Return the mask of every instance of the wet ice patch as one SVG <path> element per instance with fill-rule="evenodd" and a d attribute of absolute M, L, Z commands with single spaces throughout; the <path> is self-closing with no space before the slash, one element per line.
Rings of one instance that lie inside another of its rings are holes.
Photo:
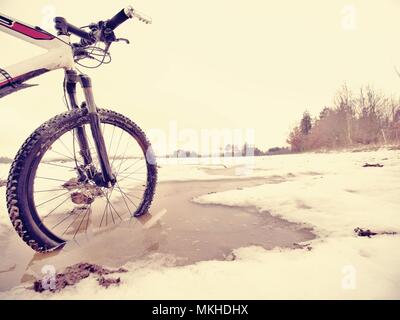
<path fill-rule="evenodd" d="M 395 232 L 400 232 L 400 205 L 398 187 L 400 183 L 400 169 L 384 168 L 378 171 L 367 171 L 354 165 L 350 162 L 347 166 L 337 168 L 336 172 L 317 176 L 304 176 L 273 185 L 269 184 L 218 193 L 208 194 L 194 199 L 197 203 L 248 207 L 253 205 L 260 211 L 264 211 L 292 222 L 305 223 L 316 229 L 320 236 L 345 236 L 352 235 L 354 228 L 360 226 L 380 232 L 390 231 Z M 332 162 L 332 167 L 336 166 L 336 162 Z"/>

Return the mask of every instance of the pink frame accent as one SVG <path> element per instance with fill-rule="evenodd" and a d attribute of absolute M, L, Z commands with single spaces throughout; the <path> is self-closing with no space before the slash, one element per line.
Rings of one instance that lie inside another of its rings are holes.
<path fill-rule="evenodd" d="M 75 63 L 73 57 L 72 49 L 70 46 L 70 40 L 69 36 L 59 36 L 57 37 L 46 31 L 41 29 L 19 21 L 0 12 L 0 31 L 47 50 L 47 52 L 43 54 L 26 60 L 10 66 L 2 67 L 11 77 L 13 81 L 21 80 L 21 78 L 38 70 L 44 69 L 50 71 L 59 69 L 72 70 L 75 68 Z M 9 82 L 4 76 L 0 74 L 0 87 L 3 86 Z"/>

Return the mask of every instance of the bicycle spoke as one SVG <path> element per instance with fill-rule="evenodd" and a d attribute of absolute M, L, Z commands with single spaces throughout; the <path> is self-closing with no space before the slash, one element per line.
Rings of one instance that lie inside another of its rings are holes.
<path fill-rule="evenodd" d="M 109 204 L 107 200 L 105 207 L 105 209 L 104 209 L 102 217 L 100 223 L 99 228 L 101 228 L 104 218 L 106 214 L 106 212 L 108 208 Z"/>
<path fill-rule="evenodd" d="M 111 200 L 110 202 L 111 197 L 111 193 L 110 196 L 110 197 L 109 199 L 106 195 L 107 200 L 109 201 L 110 207 L 111 207 L 110 211 L 112 214 L 112 210 L 111 209 L 114 209 L 115 213 L 117 214 L 121 221 L 122 221 L 122 219 L 120 215 L 119 215 L 117 210 L 116 210 L 112 204 Z M 112 216 L 113 218 L 113 215 Z"/>
<path fill-rule="evenodd" d="M 60 191 L 64 191 L 65 189 L 66 188 L 61 188 L 59 189 L 52 189 L 44 190 L 34 191 L 34 193 L 38 193 L 51 192 Z"/>
<path fill-rule="evenodd" d="M 115 224 L 114 215 L 113 215 L 111 202 L 107 199 L 109 201 L 110 207 L 110 211 L 113 223 Z"/>
<path fill-rule="evenodd" d="M 131 175 L 125 176 L 120 176 L 121 180 L 120 178 L 119 181 L 130 180 L 132 180 L 145 183 L 146 182 L 146 178 L 145 177 L 141 178 L 132 177 L 132 173 Z M 134 173 L 137 174 L 145 174 L 145 172 L 137 172 L 139 173 Z"/>
<path fill-rule="evenodd" d="M 62 139 L 62 137 L 61 137 L 58 139 L 60 143 L 64 146 L 65 150 L 70 154 L 73 159 L 77 158 L 76 157 L 75 154 L 73 154 L 70 150 L 65 144 Z"/>
<path fill-rule="evenodd" d="M 115 128 L 117 127 L 113 126 L 112 136 L 110 141 L 109 148 L 108 149 L 110 153 L 111 151 L 111 147 L 115 131 Z"/>
<path fill-rule="evenodd" d="M 147 172 L 145 171 L 137 171 L 139 170 L 143 168 L 144 168 L 145 165 L 141 166 L 143 167 L 140 167 L 136 170 L 132 172 L 124 172 L 123 176 L 129 175 L 127 176 L 129 176 L 133 174 L 142 174 Z M 120 175 L 121 177 L 121 174 Z"/>
<path fill-rule="evenodd" d="M 134 180 L 139 181 L 143 181 L 143 179 L 132 178 L 131 176 L 134 174 L 138 174 L 142 173 L 137 171 L 141 169 L 146 165 L 143 165 L 143 166 L 137 169 L 138 170 L 133 172 L 127 176 L 123 176 L 122 174 L 122 179 L 119 180 L 122 181 L 126 179 Z"/>
<path fill-rule="evenodd" d="M 87 233 L 89 222 L 90 217 L 91 213 L 91 210 L 88 216 L 85 229 L 85 233 Z M 90 206 L 91 208 L 91 205 Z"/>
<path fill-rule="evenodd" d="M 64 154 L 54 150 L 50 149 L 49 151 L 53 152 L 57 154 L 73 161 L 75 161 L 75 159 L 68 156 Z"/>
<path fill-rule="evenodd" d="M 36 205 L 37 208 L 45 204 L 50 202 L 63 196 L 64 195 L 69 194 L 69 191 L 65 192 L 64 193 L 50 199 L 46 201 L 41 203 L 38 205 Z"/>
<path fill-rule="evenodd" d="M 123 192 L 121 188 L 119 188 L 120 190 L 132 204 L 137 208 L 138 208 L 136 204 L 131 200 L 133 199 L 130 199 L 130 198 L 124 191 Z"/>
<path fill-rule="evenodd" d="M 129 143 L 129 142 L 128 140 L 126 147 L 125 146 L 125 150 L 124 152 L 119 166 L 117 170 L 118 173 L 120 169 L 122 164 L 125 160 L 125 156 L 128 149 Z"/>
<path fill-rule="evenodd" d="M 106 227 L 108 223 L 108 208 L 110 208 L 110 203 L 109 198 L 112 194 L 114 189 L 113 188 L 110 192 L 110 193 L 109 197 L 107 196 L 105 196 L 107 202 L 106 203 L 106 204 L 102 217 L 99 228 L 101 228 L 103 220 L 104 220 L 104 216 L 106 219 Z M 108 195 L 108 191 L 107 194 Z M 104 195 L 104 192 L 103 193 Z"/>
<path fill-rule="evenodd" d="M 68 200 L 70 199 L 70 196 L 69 196 L 66 198 L 58 205 L 44 217 L 43 216 L 42 221 L 40 225 L 40 226 L 43 225 L 43 221 L 47 218 L 57 209 L 62 205 Z"/>
<path fill-rule="evenodd" d="M 70 213 L 67 213 L 67 216 L 64 218 L 62 220 L 52 227 L 49 229 L 54 229 L 58 226 L 63 222 L 65 221 L 72 216 Z"/>
<path fill-rule="evenodd" d="M 131 213 L 131 210 L 127 204 L 126 199 L 125 201 L 125 197 L 121 189 L 118 184 L 117 182 L 117 187 L 120 193 L 121 194 L 126 207 L 127 207 L 129 213 Z"/>
<path fill-rule="evenodd" d="M 120 171 L 123 164 L 128 160 L 129 160 L 129 157 L 127 157 L 122 161 L 121 161 L 120 165 L 117 171 L 116 175 L 118 175 Z M 141 159 L 137 160 L 140 161 L 140 160 Z"/>
<path fill-rule="evenodd" d="M 125 188 L 133 191 L 134 190 L 141 191 L 139 192 L 144 192 L 146 190 L 146 186 L 144 185 L 140 185 L 133 187 L 130 185 L 125 186 L 121 185 L 121 187 L 123 186 Z M 122 181 L 118 181 L 119 184 Z"/>
<path fill-rule="evenodd" d="M 129 166 L 121 172 L 117 174 L 121 174 L 125 172 L 129 169 L 131 168 L 138 163 L 141 159 L 137 160 L 136 162 Z M 138 169 L 138 170 L 144 167 L 146 165 L 143 165 L 143 166 Z"/>
<path fill-rule="evenodd" d="M 75 223 L 81 214 L 81 212 L 79 212 L 76 216 L 75 218 L 67 228 L 62 234 L 63 235 L 68 231 L 71 226 Z"/>
<path fill-rule="evenodd" d="M 92 150 L 96 150 L 97 149 L 93 146 L 92 139 L 88 138 L 87 141 L 88 139 L 89 146 L 89 150 L 94 151 Z"/>
<path fill-rule="evenodd" d="M 75 234 L 74 234 L 73 238 L 74 240 L 76 236 L 79 231 L 82 224 L 85 218 L 89 211 L 90 209 L 91 211 L 91 205 L 89 205 L 89 206 L 85 212 L 85 213 L 76 231 L 75 230 Z"/>
<path fill-rule="evenodd" d="M 122 136 L 123 136 L 124 132 L 124 131 L 121 130 L 121 134 L 119 138 L 118 144 L 117 145 L 117 149 L 114 155 L 111 165 L 112 166 L 118 153 L 119 148 Z"/>
<path fill-rule="evenodd" d="M 64 180 L 52 178 L 37 176 L 36 175 L 36 179 L 44 179 L 53 181 L 57 181 L 65 183 L 66 181 Z"/>
<path fill-rule="evenodd" d="M 146 180 L 140 179 L 139 179 L 127 176 L 122 176 L 122 179 L 119 179 L 120 183 L 121 182 L 128 179 L 129 180 L 139 181 L 143 182 Z"/>
<path fill-rule="evenodd" d="M 69 168 L 67 169 L 77 170 L 75 169 L 77 168 L 68 166 L 57 164 L 56 164 L 49 162 L 43 162 L 44 165 L 49 165 L 58 167 L 63 168 Z"/>

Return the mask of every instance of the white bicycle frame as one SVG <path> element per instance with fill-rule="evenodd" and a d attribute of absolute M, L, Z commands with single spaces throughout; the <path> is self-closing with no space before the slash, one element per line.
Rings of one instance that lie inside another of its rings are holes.
<path fill-rule="evenodd" d="M 44 49 L 48 51 L 45 53 L 7 67 L 3 68 L 9 76 L 9 77 L 2 73 L 0 75 L 0 92 L 2 87 L 11 86 L 14 84 L 20 84 L 25 81 L 34 77 L 50 71 L 59 69 L 72 70 L 75 68 L 72 49 L 70 46 L 70 37 L 63 35 L 57 37 L 43 30 L 38 27 L 34 27 L 1 13 L 0 14 L 0 31 Z"/>

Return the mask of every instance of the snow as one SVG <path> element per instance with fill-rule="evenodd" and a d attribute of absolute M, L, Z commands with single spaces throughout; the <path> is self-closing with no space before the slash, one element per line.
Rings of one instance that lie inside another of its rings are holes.
<path fill-rule="evenodd" d="M 205 158 L 157 158 L 158 172 L 158 180 L 163 182 L 174 181 L 206 180 L 229 179 L 244 177 L 249 178 L 249 169 L 251 170 L 254 166 L 255 161 L 253 157 L 248 158 L 246 157 L 230 157 L 224 158 L 214 157 L 216 158 L 207 157 Z M 218 170 L 228 169 L 226 168 L 237 168 L 234 172 L 234 176 L 222 173 L 218 174 Z M 211 175 L 204 172 L 204 169 L 214 170 L 216 172 Z M 253 177 L 255 172 L 251 172 Z"/>
<path fill-rule="evenodd" d="M 316 153 L 255 158 L 252 165 L 246 164 L 246 175 L 234 176 L 225 169 L 242 167 L 244 163 L 189 163 L 161 164 L 160 174 L 161 180 L 222 179 L 257 177 L 271 178 L 271 182 L 258 186 L 198 196 L 194 201 L 201 203 L 233 206 L 254 207 L 262 214 L 270 214 L 311 227 L 317 236 L 315 240 L 303 244 L 305 248 L 265 250 L 259 247 L 240 248 L 234 251 L 234 261 L 204 261 L 191 265 L 179 267 L 174 265 L 174 257 L 156 254 L 150 259 L 134 261 L 124 266 L 129 272 L 120 275 L 122 283 L 119 287 L 101 288 L 94 278 L 89 278 L 56 294 L 39 294 L 27 289 L 25 284 L 0 294 L 0 298 L 69 299 L 282 299 L 400 299 L 400 235 L 382 234 L 369 238 L 355 236 L 354 228 L 359 227 L 377 232 L 400 232 L 400 202 L 399 198 L 400 174 L 400 151 L 382 149 L 367 152 Z M 364 162 L 385 164 L 383 168 L 362 168 Z M 282 177 L 278 182 L 272 177 Z"/>
<path fill-rule="evenodd" d="M 384 161 L 386 166 L 382 168 L 363 168 L 357 156 L 350 154 L 342 154 L 341 157 L 347 159 L 344 163 L 340 158 L 335 161 L 329 161 L 332 168 L 328 167 L 325 172 L 321 167 L 327 167 L 329 156 L 316 154 L 316 158 L 324 161 L 322 166 L 315 162 L 306 169 L 318 169 L 319 173 L 314 173 L 309 176 L 305 175 L 298 179 L 287 180 L 279 184 L 265 184 L 260 186 L 205 195 L 194 200 L 199 203 L 238 206 L 256 206 L 259 211 L 267 211 L 272 214 L 293 222 L 305 223 L 314 227 L 320 236 L 351 236 L 355 227 L 369 228 L 378 231 L 400 232 L 400 202 L 398 197 L 400 181 L 400 162 L 398 158 L 391 162 Z"/>
<path fill-rule="evenodd" d="M 385 236 L 375 239 L 360 238 L 336 239 L 327 239 L 310 251 L 304 250 L 277 250 L 267 251 L 258 247 L 243 248 L 235 251 L 237 257 L 236 261 L 209 261 L 183 267 L 164 266 L 165 260 L 160 256 L 149 264 L 133 263 L 126 266 L 131 272 L 120 275 L 122 283 L 119 287 L 100 288 L 94 279 L 86 279 L 74 287 L 69 287 L 57 294 L 38 294 L 20 287 L 14 289 L 10 292 L 0 294 L 0 298 L 72 299 L 232 299 L 395 299 L 399 299 L 400 273 L 399 269 L 400 259 L 397 253 L 399 242 L 395 237 Z"/>

